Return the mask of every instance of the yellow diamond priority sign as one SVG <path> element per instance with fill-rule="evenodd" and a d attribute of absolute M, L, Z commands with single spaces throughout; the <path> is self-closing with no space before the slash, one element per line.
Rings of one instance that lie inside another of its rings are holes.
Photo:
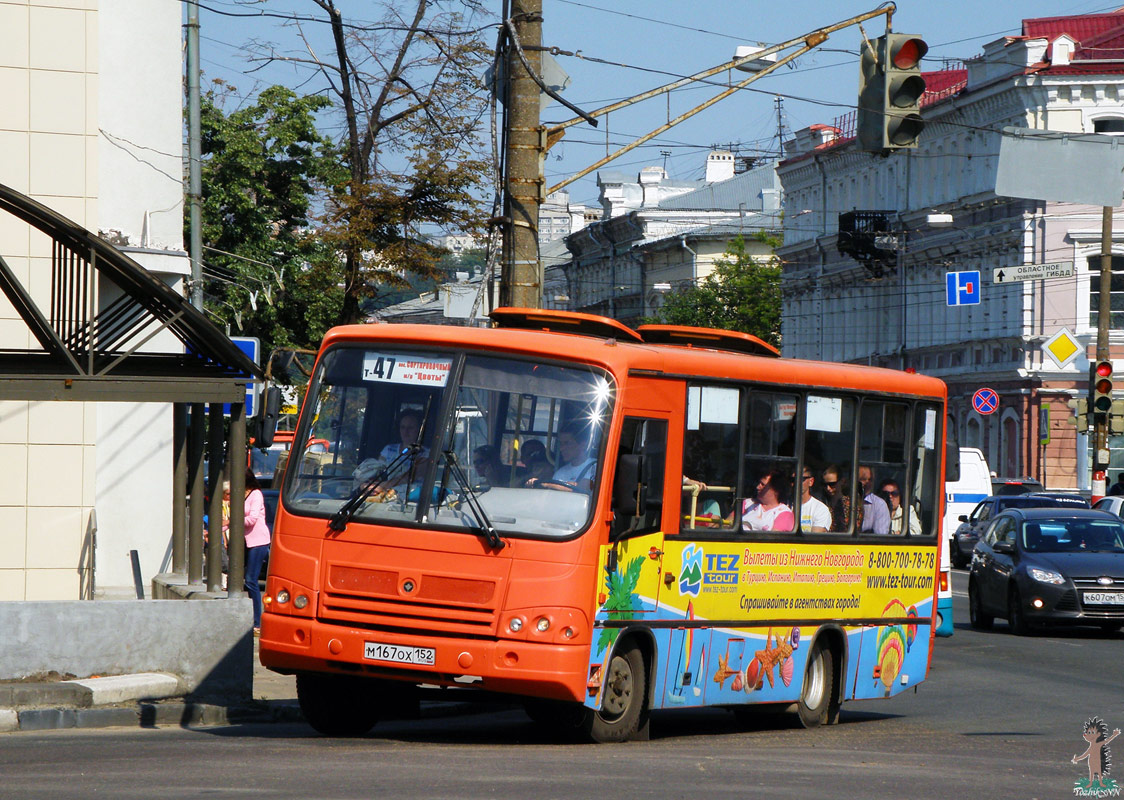
<path fill-rule="evenodd" d="M 1043 352 L 1050 357 L 1059 368 L 1063 368 L 1083 352 L 1083 346 L 1069 330 L 1064 327 L 1042 345 Z"/>

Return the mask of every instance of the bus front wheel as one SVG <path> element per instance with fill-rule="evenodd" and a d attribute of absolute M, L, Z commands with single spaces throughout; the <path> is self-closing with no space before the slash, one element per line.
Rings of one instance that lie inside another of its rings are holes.
<path fill-rule="evenodd" d="M 583 729 L 594 742 L 622 742 L 635 738 L 640 729 L 646 709 L 647 683 L 644 657 L 636 643 L 628 643 L 612 656 L 604 682 L 601 709 L 588 711 Z"/>
<path fill-rule="evenodd" d="M 813 728 L 836 722 L 838 715 L 838 704 L 835 699 L 834 684 L 835 677 L 834 666 L 834 656 L 831 648 L 821 642 L 816 644 L 809 656 L 798 705 L 799 718 L 804 727 Z"/>
<path fill-rule="evenodd" d="M 297 696 L 300 708 L 307 722 L 322 735 L 336 737 L 353 737 L 365 735 L 378 721 L 379 709 L 377 685 L 374 681 L 346 676 L 311 673 L 298 673 L 296 677 Z"/>

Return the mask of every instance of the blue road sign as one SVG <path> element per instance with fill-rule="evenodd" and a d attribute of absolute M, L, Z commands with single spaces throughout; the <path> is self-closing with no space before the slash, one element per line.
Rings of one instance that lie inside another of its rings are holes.
<path fill-rule="evenodd" d="M 994 389 L 988 388 L 981 388 L 974 393 L 972 399 L 972 405 L 975 411 L 982 415 L 988 415 L 993 413 L 998 409 L 999 403 L 999 395 Z"/>
<path fill-rule="evenodd" d="M 946 274 L 947 306 L 953 306 L 980 304 L 981 300 L 980 283 L 980 271 L 950 272 Z"/>
<path fill-rule="evenodd" d="M 260 365 L 260 340 L 255 337 L 230 337 L 231 341 L 253 362 Z M 258 383 L 253 380 L 249 380 L 246 387 L 245 416 L 248 418 L 253 417 L 256 409 L 255 403 L 258 391 Z M 224 404 L 224 415 L 230 415 L 230 404 Z"/>

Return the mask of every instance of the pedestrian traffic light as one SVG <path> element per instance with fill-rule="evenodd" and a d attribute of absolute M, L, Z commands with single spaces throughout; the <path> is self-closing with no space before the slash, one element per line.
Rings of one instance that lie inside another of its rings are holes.
<path fill-rule="evenodd" d="M 920 99 L 925 90 L 925 82 L 920 71 L 920 63 L 929 48 L 920 37 L 910 34 L 888 33 L 872 42 L 864 42 L 860 56 L 860 81 L 856 131 L 862 150 L 884 153 L 899 149 L 916 147 L 924 122 L 920 113 Z"/>
<path fill-rule="evenodd" d="M 1113 385 L 1112 380 L 1113 367 L 1111 362 L 1106 360 L 1096 361 L 1093 374 L 1092 405 L 1093 413 L 1099 417 L 1106 417 L 1111 410 Z"/>

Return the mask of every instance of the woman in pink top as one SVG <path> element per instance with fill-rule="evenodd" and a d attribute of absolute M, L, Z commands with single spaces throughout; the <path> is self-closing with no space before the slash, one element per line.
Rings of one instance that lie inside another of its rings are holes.
<path fill-rule="evenodd" d="M 772 469 L 760 477 L 756 489 L 756 502 L 747 499 L 743 502 L 742 523 L 743 530 L 758 530 L 789 531 L 794 530 L 794 516 L 790 507 L 783 503 L 785 476 L 781 469 Z"/>
<path fill-rule="evenodd" d="M 264 497 L 259 483 L 252 470 L 247 466 L 245 481 L 244 520 L 245 554 L 245 588 L 251 598 L 253 606 L 253 628 L 255 635 L 260 633 L 262 605 L 259 577 L 269 551 L 270 533 L 266 521 L 266 511 Z"/>

